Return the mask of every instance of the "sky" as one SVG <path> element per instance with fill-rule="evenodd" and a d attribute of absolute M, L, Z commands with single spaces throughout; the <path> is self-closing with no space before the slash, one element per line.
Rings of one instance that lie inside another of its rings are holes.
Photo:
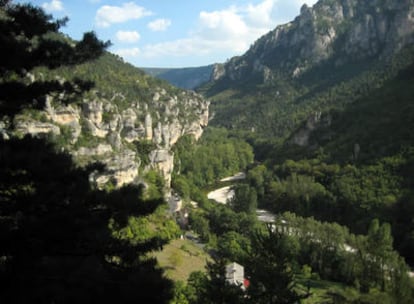
<path fill-rule="evenodd" d="M 279 25 L 293 20 L 299 13 L 301 6 L 305 3 L 311 7 L 317 0 L 131 0 L 44 0 L 20 1 L 14 3 L 28 2 L 41 7 L 56 18 L 69 17 L 69 22 L 60 30 L 75 39 L 81 39 L 83 32 L 94 31 L 100 39 L 105 41 L 110 40 L 112 44 L 108 51 L 119 55 L 126 61 L 138 67 L 160 67 L 169 68 L 202 66 L 215 63 L 222 63 L 234 56 L 241 55 L 261 36 Z"/>

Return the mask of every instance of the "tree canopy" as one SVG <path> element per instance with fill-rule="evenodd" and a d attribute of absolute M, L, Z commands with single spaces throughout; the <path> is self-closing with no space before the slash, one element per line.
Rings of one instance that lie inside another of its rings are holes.
<path fill-rule="evenodd" d="M 120 229 L 128 225 L 131 217 L 141 218 L 154 212 L 163 201 L 159 199 L 145 199 L 142 187 L 128 186 L 109 192 L 91 187 L 89 178 L 91 173 L 102 169 L 102 165 L 97 164 L 82 168 L 75 165 L 70 155 L 57 149 L 47 138 L 15 138 L 4 135 L 0 143 L 0 251 L 0 291 L 2 303 L 92 303 L 121 302 L 166 303 L 171 296 L 171 282 L 164 277 L 155 260 L 146 256 L 149 251 L 160 249 L 165 241 L 156 236 L 132 242 L 128 239 L 117 237 L 110 228 L 110 224 Z M 93 32 L 86 33 L 81 41 L 74 41 L 58 32 L 68 19 L 55 20 L 40 8 L 29 4 L 15 4 L 10 1 L 0 1 L 0 44 L 4 52 L 0 59 L 0 116 L 4 120 L 13 122 L 14 115 L 27 108 L 43 109 L 47 94 L 62 94 L 61 102 L 71 102 L 94 85 L 91 81 L 77 79 L 45 81 L 35 78 L 31 71 L 39 67 L 50 69 L 82 63 L 96 58 L 103 54 L 110 43 L 100 41 Z"/>
<path fill-rule="evenodd" d="M 69 95 L 78 95 L 93 86 L 92 82 L 79 79 L 75 79 L 67 81 L 49 81 L 35 80 L 31 81 L 28 73 L 37 67 L 45 67 L 49 69 L 55 69 L 62 66 L 75 65 L 94 59 L 102 55 L 105 49 L 110 45 L 110 41 L 102 42 L 97 38 L 94 32 L 85 33 L 82 40 L 76 42 L 60 34 L 59 30 L 69 19 L 54 20 L 52 16 L 45 13 L 41 8 L 28 4 L 13 4 L 9 1 L 4 1 L 0 7 L 0 44 L 2 45 L 3 53 L 0 59 L 0 110 L 2 114 L 14 115 L 24 107 L 30 106 L 39 109 L 43 108 L 46 94 L 64 92 Z"/>

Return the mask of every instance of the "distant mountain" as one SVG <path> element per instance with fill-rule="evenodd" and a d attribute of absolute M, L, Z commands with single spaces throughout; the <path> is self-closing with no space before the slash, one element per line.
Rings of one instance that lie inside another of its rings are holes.
<path fill-rule="evenodd" d="M 211 109 L 212 119 L 211 124 L 251 132 L 255 138 L 273 139 L 281 143 L 292 144 L 300 146 L 311 146 L 313 133 L 321 126 L 329 124 L 341 113 L 348 110 L 352 103 L 368 103 L 375 107 L 371 96 L 381 88 L 390 85 L 389 80 L 396 78 L 401 70 L 408 69 L 414 61 L 414 0 L 393 1 L 387 0 L 360 1 L 354 0 L 321 0 L 311 8 L 305 5 L 301 8 L 300 15 L 291 22 L 280 26 L 258 39 L 244 55 L 232 58 L 224 64 L 215 65 L 211 81 L 199 90 L 212 101 Z"/>
<path fill-rule="evenodd" d="M 150 75 L 167 81 L 173 85 L 185 89 L 194 89 L 205 83 L 209 81 L 213 70 L 213 65 L 208 65 L 208 66 L 185 68 L 140 68 Z"/>

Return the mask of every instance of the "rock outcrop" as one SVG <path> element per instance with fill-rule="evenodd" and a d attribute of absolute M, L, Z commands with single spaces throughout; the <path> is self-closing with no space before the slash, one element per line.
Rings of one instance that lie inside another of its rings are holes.
<path fill-rule="evenodd" d="M 324 126 L 329 125 L 330 123 L 330 117 L 323 117 L 322 119 L 322 113 L 320 112 L 315 112 L 307 119 L 303 126 L 302 126 L 297 130 L 293 133 L 289 141 L 290 144 L 295 144 L 302 147 L 310 145 L 309 144 L 309 142 L 312 131 L 323 125 Z"/>
<path fill-rule="evenodd" d="M 94 181 L 98 187 L 102 187 L 110 181 L 115 187 L 120 187 L 126 184 L 136 183 L 139 175 L 140 160 L 136 156 L 136 152 L 126 149 L 115 154 L 108 158 L 106 158 L 102 161 L 106 166 L 106 171 L 103 173 L 97 174 L 92 177 Z"/>
<path fill-rule="evenodd" d="M 23 120 L 19 119 L 21 120 L 17 120 L 15 128 L 16 131 L 23 134 L 30 134 L 36 136 L 48 134 L 60 135 L 60 128 L 56 125 L 52 123 L 45 122 L 41 122 L 34 120 Z"/>
<path fill-rule="evenodd" d="M 194 92 L 182 91 L 172 94 L 161 88 L 153 88 L 153 94 L 149 100 L 131 102 L 125 108 L 125 97 L 115 93 L 111 100 L 101 97 L 96 93 L 83 99 L 83 103 L 76 105 L 64 105 L 60 102 L 59 98 L 48 96 L 44 111 L 37 113 L 37 117 L 42 117 L 42 122 L 27 114 L 15 117 L 15 132 L 37 136 L 45 136 L 50 133 L 56 136 L 63 136 L 66 143 L 65 150 L 71 152 L 75 160 L 83 164 L 99 161 L 106 166 L 106 171 L 92 175 L 92 181 L 99 187 L 103 187 L 109 183 L 116 187 L 131 183 L 141 183 L 143 179 L 140 175 L 150 169 L 155 169 L 164 177 L 167 187 L 170 187 L 171 178 L 174 162 L 174 156 L 171 149 L 181 136 L 192 135 L 197 139 L 201 136 L 203 129 L 208 123 L 208 113 L 209 103 Z M 139 151 L 134 150 L 135 144 L 141 141 L 153 143 L 153 150 L 147 155 L 139 155 Z M 149 163 L 142 164 L 141 157 L 149 158 Z M 7 138 L 8 134 L 3 125 L 2 136 Z M 123 103 L 117 103 L 116 99 L 121 99 Z"/>
<path fill-rule="evenodd" d="M 232 58 L 225 65 L 215 65 L 213 70 L 212 81 L 223 79 L 232 81 L 245 80 L 253 77 L 263 82 L 271 80 L 273 72 L 282 70 L 293 77 L 297 77 L 309 68 L 322 61 L 330 59 L 335 60 L 337 65 L 343 65 L 350 61 L 361 60 L 375 56 L 385 59 L 400 50 L 405 46 L 414 42 L 414 4 L 412 0 L 402 0 L 398 1 L 384 0 L 361 1 L 357 0 L 321 0 L 312 7 L 303 5 L 299 16 L 291 22 L 280 26 L 258 39 L 246 53 L 242 56 Z"/>
<path fill-rule="evenodd" d="M 158 149 L 151 152 L 149 157 L 152 165 L 156 167 L 158 170 L 163 176 L 168 186 L 171 182 L 171 175 L 173 171 L 174 162 L 174 156 L 173 154 L 170 150 L 166 149 Z"/>

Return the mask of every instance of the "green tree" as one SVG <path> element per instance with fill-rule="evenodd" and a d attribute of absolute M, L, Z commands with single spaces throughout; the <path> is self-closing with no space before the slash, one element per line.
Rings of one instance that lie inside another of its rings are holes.
<path fill-rule="evenodd" d="M 191 227 L 195 232 L 199 234 L 201 241 L 205 242 L 209 242 L 210 234 L 209 221 L 204 217 L 200 214 L 196 212 L 192 212 L 191 214 L 190 212 L 190 223 Z"/>
<path fill-rule="evenodd" d="M 127 226 L 129 216 L 142 217 L 151 214 L 163 201 L 159 199 L 145 200 L 142 187 L 128 186 L 108 193 L 91 187 L 89 177 L 92 172 L 101 170 L 103 166 L 97 165 L 81 168 L 74 164 L 70 155 L 56 151 L 55 147 L 45 139 L 25 138 L 0 139 L 0 241 L 2 245 L 0 251 L 0 291 L 2 303 L 62 303 L 127 302 L 166 303 L 171 295 L 171 282 L 163 277 L 162 271 L 156 267 L 156 260 L 147 257 L 147 253 L 160 248 L 164 242 L 156 236 L 133 244 L 125 239 L 115 238 L 108 226 L 111 221 L 122 227 Z M 76 79 L 64 81 L 27 81 L 26 74 L 41 66 L 51 69 L 85 62 L 101 55 L 109 44 L 99 41 L 93 33 L 86 33 L 81 41 L 75 42 L 59 34 L 58 30 L 67 20 L 55 20 L 40 8 L 27 4 L 14 4 L 10 1 L 0 1 L 0 43 L 4 52 L 0 59 L 0 116 L 8 115 L 10 120 L 24 109 L 43 109 L 46 94 L 59 94 L 66 97 L 65 102 L 70 102 L 91 87 L 92 83 Z"/>
<path fill-rule="evenodd" d="M 218 252 L 222 257 L 226 258 L 231 261 L 236 261 L 243 264 L 247 259 L 247 257 L 251 249 L 251 244 L 250 240 L 246 237 L 234 231 L 229 231 L 218 238 Z"/>
<path fill-rule="evenodd" d="M 270 178 L 270 173 L 267 169 L 265 165 L 259 165 L 248 171 L 247 180 L 248 180 L 250 185 L 255 188 L 257 193 L 258 199 L 262 200 L 264 199 L 266 182 L 269 182 Z"/>
<path fill-rule="evenodd" d="M 252 245 L 252 250 L 250 270 L 251 283 L 248 289 L 248 293 L 252 303 L 264 303 L 268 304 L 273 303 L 277 304 L 286 303 L 296 303 L 302 299 L 307 297 L 307 294 L 297 292 L 297 285 L 294 274 L 294 262 L 299 250 L 299 245 L 295 239 L 274 229 L 269 225 L 266 232 L 258 232 Z"/>
<path fill-rule="evenodd" d="M 255 214 L 257 207 L 257 193 L 255 189 L 246 184 L 239 184 L 234 187 L 235 195 L 231 200 L 229 204 L 235 212 L 245 212 L 251 214 Z"/>
<path fill-rule="evenodd" d="M 319 212 L 323 214 L 325 211 L 321 202 L 328 201 L 329 195 L 324 186 L 315 181 L 314 177 L 310 176 L 293 173 L 284 180 L 271 182 L 269 192 L 272 202 L 271 208 L 277 212 L 284 211 L 290 211 L 295 212 L 301 215 L 307 215 Z"/>
<path fill-rule="evenodd" d="M 105 48 L 109 46 L 111 42 L 103 42 L 97 39 L 93 32 L 85 33 L 82 40 L 75 43 L 57 33 L 59 28 L 67 22 L 67 18 L 55 21 L 50 15 L 45 14 L 42 9 L 28 4 L 24 5 L 14 4 L 10 1 L 4 1 L 0 6 L 1 13 L 0 22 L 0 42 L 4 54 L 0 59 L 0 112 L 4 114 L 13 115 L 28 107 L 39 109 L 43 109 L 45 102 L 45 94 L 65 93 L 67 97 L 66 101 L 92 87 L 93 83 L 77 79 L 62 82 L 56 81 L 35 81 L 31 83 L 26 81 L 25 76 L 36 67 L 42 66 L 52 69 L 67 65 L 73 65 L 92 60 L 103 54 Z"/>
<path fill-rule="evenodd" d="M 390 268 L 394 263 L 396 256 L 392 246 L 393 240 L 391 233 L 391 226 L 387 223 L 380 224 L 378 219 L 374 219 L 371 223 L 368 231 L 367 240 L 367 252 L 372 258 L 368 257 L 370 268 L 371 280 L 379 285 L 382 291 L 385 291 L 387 278 Z"/>
<path fill-rule="evenodd" d="M 414 285 L 411 279 L 407 274 L 409 270 L 409 268 L 403 259 L 403 258 L 399 257 L 395 264 L 394 269 L 392 269 L 391 274 L 390 280 L 392 285 L 391 288 L 391 293 L 393 296 L 395 303 L 411 303 L 414 299 Z"/>
<path fill-rule="evenodd" d="M 208 262 L 206 266 L 208 274 L 208 279 L 205 290 L 205 294 L 201 294 L 199 298 L 199 304 L 209 304 L 211 303 L 224 304 L 232 303 L 237 304 L 245 303 L 245 295 L 242 289 L 238 286 L 230 284 L 226 281 L 225 268 L 228 260 L 221 258 L 215 258 L 212 262 Z"/>
<path fill-rule="evenodd" d="M 182 176 L 175 176 L 173 180 L 172 181 L 172 188 L 182 197 L 188 199 L 190 196 L 190 192 L 191 190 L 189 184 L 188 184 L 186 179 Z"/>
<path fill-rule="evenodd" d="M 193 303 L 188 300 L 187 292 L 187 288 L 183 282 L 179 281 L 175 283 L 174 287 L 174 291 L 172 300 L 168 303 L 171 304 L 188 304 Z"/>
<path fill-rule="evenodd" d="M 218 235 L 221 235 L 229 231 L 237 231 L 242 228 L 239 223 L 242 213 L 237 213 L 232 210 L 226 206 L 222 205 L 217 205 L 209 212 L 208 216 L 210 225 L 211 232 L 212 232 Z"/>
<path fill-rule="evenodd" d="M 32 301 L 50 303 L 58 301 L 62 303 L 119 301 L 126 302 L 134 300 L 149 302 L 166 302 L 170 295 L 171 283 L 163 277 L 162 271 L 156 267 L 156 260 L 145 257 L 148 252 L 159 249 L 165 242 L 157 237 L 143 239 L 139 242 L 132 243 L 127 239 L 115 238 L 108 226 L 111 221 L 122 227 L 128 225 L 128 219 L 132 216 L 139 218 L 153 213 L 162 202 L 161 200 L 145 200 L 141 188 L 129 186 L 109 192 L 90 188 L 89 175 L 100 167 L 77 168 L 73 163 L 70 155 L 57 153 L 52 145 L 44 140 L 27 137 L 23 139 L 11 139 L 1 142 L 0 157 L 1 168 L 0 181 L 0 228 L 1 256 L 4 257 L 0 266 L 0 291 L 3 303 L 26 303 Z"/>
<path fill-rule="evenodd" d="M 187 281 L 187 287 L 186 291 L 187 297 L 190 303 L 194 304 L 195 303 L 202 303 L 203 299 L 203 297 L 207 292 L 208 277 L 206 273 L 200 271 L 196 271 L 191 273 Z"/>

